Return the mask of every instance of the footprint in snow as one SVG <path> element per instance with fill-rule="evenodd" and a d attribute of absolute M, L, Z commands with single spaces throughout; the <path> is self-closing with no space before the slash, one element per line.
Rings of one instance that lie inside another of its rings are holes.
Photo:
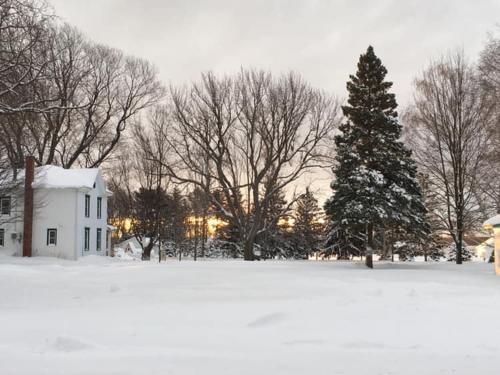
<path fill-rule="evenodd" d="M 304 340 L 295 340 L 283 342 L 282 344 L 287 346 L 291 346 L 310 345 L 320 345 L 324 344 L 325 341 L 323 340 L 314 339 L 306 340 L 308 339 Z"/>
<path fill-rule="evenodd" d="M 121 289 L 118 285 L 112 284 L 111 286 L 110 284 L 109 292 L 111 293 L 115 293 L 121 290 Z"/>
<path fill-rule="evenodd" d="M 274 325 L 281 322 L 285 319 L 285 314 L 281 313 L 272 313 L 274 314 L 270 314 L 264 315 L 247 324 L 248 327 L 252 328 L 266 326 Z"/>
<path fill-rule="evenodd" d="M 385 344 L 381 342 L 358 341 L 357 341 L 355 342 L 348 342 L 343 345 L 344 348 L 353 349 L 382 349 L 386 348 Z"/>
<path fill-rule="evenodd" d="M 56 350 L 62 352 L 71 352 L 84 350 L 88 349 L 92 349 L 96 347 L 95 345 L 85 341 L 78 338 L 71 337 L 65 336 L 58 336 L 55 340 L 52 346 Z"/>

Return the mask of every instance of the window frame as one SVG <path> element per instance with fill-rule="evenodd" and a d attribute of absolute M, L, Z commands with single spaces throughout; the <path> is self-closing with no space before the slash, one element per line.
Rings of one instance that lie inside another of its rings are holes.
<path fill-rule="evenodd" d="M 90 210 L 91 212 L 90 205 L 90 196 L 89 194 L 85 194 L 84 207 L 84 213 L 86 218 L 89 218 L 90 216 Z"/>
<path fill-rule="evenodd" d="M 0 247 L 4 247 L 5 245 L 5 230 L 4 228 L 0 228 Z"/>
<path fill-rule="evenodd" d="M 47 231 L 47 246 L 57 246 L 57 228 L 48 228 Z M 54 241 L 54 243 L 51 243 L 51 238 L 50 234 L 53 233 L 55 234 Z"/>
<path fill-rule="evenodd" d="M 10 196 L 0 196 L 0 216 L 10 216 L 12 211 L 12 197 Z M 8 203 L 8 210 L 5 214 L 4 211 L 4 201 L 7 201 Z"/>
<path fill-rule="evenodd" d="M 102 217 L 102 197 L 97 197 L 97 219 L 101 219 Z"/>
<path fill-rule="evenodd" d="M 96 231 L 96 251 L 101 251 L 102 249 L 102 228 L 97 228 Z"/>
<path fill-rule="evenodd" d="M 86 251 L 90 251 L 90 227 L 84 227 L 84 239 L 83 250 Z"/>

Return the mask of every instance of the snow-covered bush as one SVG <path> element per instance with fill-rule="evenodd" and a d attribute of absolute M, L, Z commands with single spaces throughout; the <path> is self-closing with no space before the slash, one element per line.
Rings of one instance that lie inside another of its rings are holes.
<path fill-rule="evenodd" d="M 399 255 L 399 260 L 402 261 L 413 261 L 415 257 L 417 250 L 418 252 L 417 246 L 415 243 L 408 241 L 396 241 L 393 246 L 394 248 L 394 253 Z"/>
<path fill-rule="evenodd" d="M 462 250 L 462 261 L 470 261 L 474 255 L 473 250 L 464 242 L 463 241 Z M 447 255 L 446 257 L 448 261 L 456 261 L 457 252 L 456 245 L 454 242 L 444 251 Z"/>

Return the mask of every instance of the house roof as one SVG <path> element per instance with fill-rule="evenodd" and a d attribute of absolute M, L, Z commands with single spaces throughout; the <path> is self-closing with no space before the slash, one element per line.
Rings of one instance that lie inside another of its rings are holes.
<path fill-rule="evenodd" d="M 491 218 L 484 222 L 483 226 L 486 228 L 489 228 L 500 227 L 500 214 L 497 215 Z"/>
<path fill-rule="evenodd" d="M 65 169 L 58 166 L 46 165 L 35 169 L 35 178 L 33 184 L 33 188 L 87 188 L 92 189 L 96 180 L 99 170 L 98 168 L 70 169 Z"/>
<path fill-rule="evenodd" d="M 44 166 L 36 167 L 35 172 L 34 181 L 32 185 L 33 188 L 85 188 L 92 189 L 99 173 L 99 168 L 65 169 L 58 166 L 50 165 L 46 165 Z M 25 170 L 19 170 L 15 182 L 11 181 L 7 177 L 2 183 L 12 185 L 19 183 L 25 179 Z"/>

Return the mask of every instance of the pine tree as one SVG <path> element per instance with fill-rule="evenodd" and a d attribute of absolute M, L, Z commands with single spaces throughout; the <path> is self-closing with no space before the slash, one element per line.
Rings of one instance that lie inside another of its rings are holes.
<path fill-rule="evenodd" d="M 443 248 L 443 247 L 438 244 L 434 242 L 431 242 L 431 246 L 429 252 L 428 250 L 428 255 L 431 260 L 435 261 L 439 261 L 446 256 L 445 255 Z"/>
<path fill-rule="evenodd" d="M 306 192 L 298 198 L 295 205 L 293 233 L 295 249 L 298 257 L 307 259 L 313 252 L 319 251 L 323 232 L 323 226 L 320 220 L 321 218 L 321 210 L 318 204 L 318 201 L 309 188 L 306 188 Z"/>
<path fill-rule="evenodd" d="M 440 260 L 444 255 L 443 249 L 446 245 L 441 236 L 441 230 L 444 229 L 442 225 L 442 219 L 438 213 L 440 209 L 440 204 L 437 190 L 431 185 L 429 175 L 420 173 L 418 175 L 418 180 L 421 188 L 423 200 L 426 208 L 427 208 L 426 220 L 429 225 L 429 233 L 423 246 L 423 250 L 425 259 L 427 261 L 429 256 L 433 260 Z"/>
<path fill-rule="evenodd" d="M 182 194 L 179 188 L 176 185 L 171 194 L 168 195 L 168 206 L 166 216 L 166 226 L 167 228 L 166 239 L 172 243 L 177 252 L 180 260 L 182 258 L 183 246 L 184 248 L 187 232 L 187 216 L 189 212 L 189 205 L 186 199 Z"/>
<path fill-rule="evenodd" d="M 150 260 L 151 252 L 153 248 L 160 240 L 164 235 L 166 214 L 168 210 L 168 199 L 167 194 L 164 189 L 160 188 L 156 189 L 141 188 L 133 194 L 132 211 L 133 233 L 143 249 L 142 260 Z"/>
<path fill-rule="evenodd" d="M 374 232 L 376 228 L 391 227 L 400 227 L 423 236 L 429 231 L 425 218 L 426 210 L 423 204 L 420 189 L 416 180 L 416 167 L 410 152 L 400 140 L 402 128 L 397 119 L 395 95 L 389 92 L 393 82 L 384 81 L 387 71 L 370 45 L 365 54 L 360 56 L 356 75 L 351 75 L 347 87 L 349 93 L 348 104 L 341 108 L 347 121 L 340 126 L 341 133 L 335 139 L 337 150 L 336 162 L 333 168 L 335 179 L 331 184 L 334 194 L 325 204 L 325 210 L 332 222 L 332 227 L 344 232 L 358 228 L 366 228 L 366 265 L 373 268 L 372 257 L 374 246 Z"/>
<path fill-rule="evenodd" d="M 191 231 L 191 237 L 194 243 L 193 246 L 194 260 L 197 260 L 198 252 L 198 246 L 201 245 L 201 256 L 205 257 L 205 252 L 208 233 L 208 219 L 210 206 L 210 202 L 208 194 L 197 186 L 190 193 L 188 197 L 189 198 L 190 212 L 192 219 L 190 231 Z"/>
<path fill-rule="evenodd" d="M 236 258 L 242 255 L 242 247 L 240 241 L 241 235 L 238 226 L 229 220 L 225 225 L 220 226 L 217 230 L 215 237 L 211 242 L 209 252 L 209 256 L 220 256 L 224 254 L 229 257 Z M 222 213 L 222 210 L 228 210 L 228 205 L 224 198 L 223 192 L 221 191 L 214 192 L 217 202 L 222 202 L 222 208 L 214 204 L 210 208 L 213 212 L 216 218 L 223 221 L 225 217 Z M 242 200 L 241 194 L 237 197 L 241 202 Z"/>
<path fill-rule="evenodd" d="M 366 237 L 364 231 L 364 227 L 357 226 L 339 225 L 335 222 L 329 224 L 327 231 L 327 238 L 323 255 L 328 257 L 333 255 L 337 257 L 337 260 L 349 260 L 353 256 L 360 256 L 364 254 L 364 250 L 366 243 Z"/>
<path fill-rule="evenodd" d="M 293 257 L 290 253 L 292 249 L 289 242 L 289 228 L 286 227 L 289 220 L 289 206 L 284 192 L 280 190 L 272 196 L 266 211 L 263 216 L 263 231 L 257 238 L 256 243 L 260 248 L 261 257 L 267 258 L 286 257 Z M 274 187 L 267 185 L 269 181 L 265 181 L 265 189 L 271 189 Z"/>
<path fill-rule="evenodd" d="M 470 247 L 464 242 L 461 251 L 462 261 L 467 262 L 465 261 L 470 261 L 474 255 L 474 254 Z M 457 247 L 454 241 L 446 250 L 447 258 L 448 262 L 449 261 L 455 262 L 457 257 Z"/>

